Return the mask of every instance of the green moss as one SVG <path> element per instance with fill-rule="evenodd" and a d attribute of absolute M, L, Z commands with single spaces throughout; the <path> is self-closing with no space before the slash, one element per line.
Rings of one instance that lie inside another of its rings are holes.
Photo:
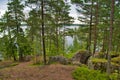
<path fill-rule="evenodd" d="M 93 58 L 90 60 L 94 63 L 107 63 L 107 60 L 106 59 L 98 58 Z M 112 58 L 111 64 L 115 66 L 119 66 L 118 62 L 120 61 L 120 57 L 115 57 L 117 58 Z"/>
<path fill-rule="evenodd" d="M 86 53 L 88 51 L 84 50 L 79 50 L 78 52 L 82 54 Z"/>
<path fill-rule="evenodd" d="M 112 65 L 117 66 L 119 67 L 120 65 L 120 55 L 119 57 L 115 57 L 111 59 L 112 63 Z"/>
<path fill-rule="evenodd" d="M 100 52 L 98 53 L 101 55 L 105 54 L 106 53 Z"/>
<path fill-rule="evenodd" d="M 119 64 L 112 62 L 111 63 L 112 65 L 118 67 L 120 66 Z"/>
<path fill-rule="evenodd" d="M 116 57 L 112 58 L 112 62 L 119 63 L 120 59 L 120 55 L 119 57 Z"/>
<path fill-rule="evenodd" d="M 18 62 L 15 62 L 11 64 L 10 67 L 13 66 L 15 66 L 19 64 Z"/>
<path fill-rule="evenodd" d="M 98 58 L 93 58 L 90 60 L 94 63 L 106 63 L 108 61 L 106 59 Z"/>
<path fill-rule="evenodd" d="M 119 55 L 119 52 L 113 51 L 110 53 L 112 57 L 112 55 Z"/>
<path fill-rule="evenodd" d="M 30 66 L 38 66 L 43 65 L 45 64 L 41 62 L 37 62 L 37 63 L 30 64 Z"/>

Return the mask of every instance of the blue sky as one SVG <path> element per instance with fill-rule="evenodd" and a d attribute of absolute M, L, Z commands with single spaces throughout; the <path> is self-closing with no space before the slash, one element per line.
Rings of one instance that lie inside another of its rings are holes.
<path fill-rule="evenodd" d="M 7 9 L 7 0 L 0 0 L 0 18 L 2 14 L 3 15 L 4 14 L 6 9 Z"/>
<path fill-rule="evenodd" d="M 2 14 L 3 15 L 7 9 L 7 1 L 9 0 L 0 0 L 0 19 Z M 76 10 L 75 9 L 75 5 L 73 5 L 69 4 L 71 5 L 71 10 L 69 15 L 75 18 L 75 19 L 74 23 L 78 23 L 79 21 L 77 19 L 78 16 Z M 66 0 L 69 2 L 70 3 L 70 0 Z"/>

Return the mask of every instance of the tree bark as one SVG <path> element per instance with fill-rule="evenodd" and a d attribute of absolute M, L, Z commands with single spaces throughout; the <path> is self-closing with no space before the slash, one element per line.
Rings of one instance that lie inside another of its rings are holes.
<path fill-rule="evenodd" d="M 94 55 L 96 51 L 97 38 L 97 31 L 98 19 L 98 10 L 99 4 L 98 6 L 98 2 L 97 0 L 96 9 L 95 16 L 95 20 L 94 33 L 94 42 L 93 55 Z"/>
<path fill-rule="evenodd" d="M 46 66 L 46 53 L 45 46 L 45 42 L 44 29 L 44 0 L 42 0 L 41 3 L 41 12 L 42 24 L 42 41 L 43 51 L 43 55 L 44 63 Z"/>
<path fill-rule="evenodd" d="M 88 50 L 90 54 L 91 52 L 91 41 L 92 29 L 92 19 L 93 15 L 92 11 L 93 5 L 93 1 L 91 0 L 92 2 L 91 8 L 90 12 L 91 10 L 90 15 L 90 24 L 89 33 L 88 46 Z"/>
<path fill-rule="evenodd" d="M 115 0 L 111 0 L 111 7 L 110 20 L 110 29 L 109 27 L 110 31 L 109 38 L 109 42 L 108 46 L 109 44 L 108 48 L 109 46 L 108 53 L 108 57 L 107 68 L 107 72 L 109 76 L 111 72 L 111 55 L 110 54 L 112 50 L 112 42 L 113 28 L 113 24 L 114 20 L 113 22 L 114 18 L 114 8 Z"/>

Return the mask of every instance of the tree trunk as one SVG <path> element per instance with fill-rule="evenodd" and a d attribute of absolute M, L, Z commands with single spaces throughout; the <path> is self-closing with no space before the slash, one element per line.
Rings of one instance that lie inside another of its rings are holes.
<path fill-rule="evenodd" d="M 9 40 L 10 40 L 10 43 L 11 45 L 10 46 L 11 46 L 10 49 L 11 49 L 12 57 L 13 57 L 14 61 L 17 61 L 16 57 L 14 52 L 13 42 L 11 36 L 10 28 L 8 27 L 8 35 L 9 35 Z M 8 15 L 7 15 L 8 16 Z M 8 19 L 7 20 L 8 20 Z M 7 21 L 8 22 L 8 21 Z"/>
<path fill-rule="evenodd" d="M 110 26 L 109 30 L 110 28 L 109 40 L 109 44 L 108 48 L 109 46 L 108 53 L 108 57 L 107 68 L 107 72 L 109 76 L 111 72 L 111 55 L 110 54 L 112 50 L 112 40 L 113 30 L 113 26 L 114 12 L 114 8 L 115 0 L 111 0 L 111 7 L 110 20 Z"/>
<path fill-rule="evenodd" d="M 13 53 L 13 57 L 14 61 L 17 61 L 16 57 Z"/>
<path fill-rule="evenodd" d="M 103 52 L 104 54 L 105 50 L 105 42 L 106 38 L 105 34 L 106 30 L 104 30 L 103 40 L 102 44 L 102 48 L 101 52 Z"/>
<path fill-rule="evenodd" d="M 42 41 L 43 51 L 43 55 L 44 63 L 46 66 L 46 53 L 45 46 L 45 42 L 44 29 L 44 0 L 42 0 L 41 5 L 41 12 L 42 24 Z"/>
<path fill-rule="evenodd" d="M 20 27 L 18 23 L 18 17 L 16 11 L 15 11 L 15 20 L 16 20 L 16 44 L 18 44 L 18 38 L 19 38 L 19 29 L 20 29 L 19 27 Z M 20 49 L 19 50 L 17 49 L 18 50 L 18 55 L 19 55 L 19 61 L 22 61 L 22 53 L 20 53 Z M 15 8 L 17 8 L 17 6 Z M 17 45 L 20 46 L 20 45 Z M 18 48 L 18 47 L 17 48 Z M 19 48 L 20 48 L 20 47 Z"/>
<path fill-rule="evenodd" d="M 59 53 L 59 44 L 58 31 L 58 27 L 56 27 L 56 55 L 60 54 Z M 57 24 L 58 24 L 58 23 L 57 22 Z"/>
<path fill-rule="evenodd" d="M 98 9 L 99 5 L 98 4 L 98 0 L 97 3 L 95 7 L 96 7 L 95 18 L 97 20 L 95 20 L 94 33 L 94 42 L 93 55 L 94 55 L 96 51 L 97 38 L 97 31 L 98 19 Z"/>
<path fill-rule="evenodd" d="M 93 1 L 91 0 L 92 2 L 91 8 L 90 12 L 91 10 L 90 17 L 90 24 L 89 33 L 88 46 L 88 50 L 90 54 L 91 52 L 91 41 L 92 29 L 92 19 L 93 15 L 92 11 L 93 5 Z"/>
<path fill-rule="evenodd" d="M 63 49 L 62 49 L 63 50 L 63 57 L 65 52 L 65 25 L 64 25 L 64 27 L 63 27 Z M 65 24 L 65 23 L 64 23 Z"/>
<path fill-rule="evenodd" d="M 19 53 L 19 61 L 24 61 L 23 55 L 21 50 Z"/>

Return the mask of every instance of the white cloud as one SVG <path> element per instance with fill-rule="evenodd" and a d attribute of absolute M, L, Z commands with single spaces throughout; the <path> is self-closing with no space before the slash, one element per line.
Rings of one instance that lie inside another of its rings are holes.
<path fill-rule="evenodd" d="M 69 4 L 71 5 L 70 10 L 71 8 L 70 13 L 69 15 L 73 17 L 74 17 L 74 24 L 79 24 L 80 23 L 78 19 L 78 15 L 76 9 L 75 10 L 76 5 Z"/>
<path fill-rule="evenodd" d="M 5 15 L 5 10 L 0 9 L 0 19 L 3 15 L 4 13 Z"/>
<path fill-rule="evenodd" d="M 0 0 L 0 18 L 1 18 L 7 9 L 7 0 Z"/>
<path fill-rule="evenodd" d="M 75 20 L 74 23 L 79 23 L 78 19 L 77 21 L 78 15 L 75 8 L 76 6 L 77 5 L 72 5 L 71 2 L 71 0 L 66 0 L 69 4 L 71 7 L 70 6 L 71 11 L 70 9 L 70 14 L 69 15 L 73 17 L 74 17 Z M 0 18 L 1 18 L 7 9 L 7 4 L 8 0 L 0 0 Z M 29 10 L 27 7 L 24 11 L 25 14 L 28 14 Z M 27 13 L 27 11 L 28 11 L 28 12 Z"/>

